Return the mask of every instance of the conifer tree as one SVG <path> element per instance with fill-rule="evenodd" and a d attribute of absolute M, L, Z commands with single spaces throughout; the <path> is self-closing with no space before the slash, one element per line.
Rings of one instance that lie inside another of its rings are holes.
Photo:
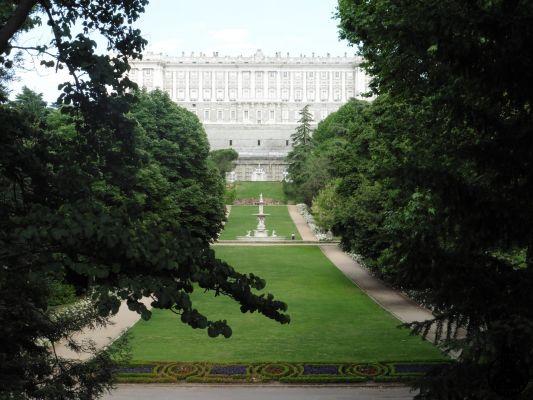
<path fill-rule="evenodd" d="M 311 124 L 313 120 L 312 116 L 309 110 L 309 105 L 307 105 L 299 112 L 300 118 L 298 122 L 299 124 L 294 132 L 291 136 L 292 143 L 294 148 L 302 146 L 307 149 L 311 146 L 312 142 L 312 133 Z"/>

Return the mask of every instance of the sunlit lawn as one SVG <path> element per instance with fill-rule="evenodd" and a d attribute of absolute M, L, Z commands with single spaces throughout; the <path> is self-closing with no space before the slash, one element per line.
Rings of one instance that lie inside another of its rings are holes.
<path fill-rule="evenodd" d="M 232 206 L 229 218 L 219 238 L 222 240 L 234 240 L 238 236 L 245 236 L 247 231 L 256 229 L 257 223 L 257 217 L 253 215 L 258 212 L 258 206 Z M 290 217 L 286 206 L 265 206 L 263 211 L 267 214 L 271 214 L 266 217 L 266 226 L 269 231 L 269 236 L 275 229 L 277 236 L 286 236 L 288 239 L 294 232 L 296 241 L 302 239 Z"/>
<path fill-rule="evenodd" d="M 241 182 L 235 182 L 236 195 L 236 199 L 258 199 L 261 192 L 264 198 L 272 199 L 285 204 L 287 200 L 283 190 L 282 182 L 259 182 L 243 181 Z"/>
<path fill-rule="evenodd" d="M 217 246 L 216 254 L 243 272 L 254 272 L 267 280 L 267 291 L 274 293 L 276 297 L 288 303 L 291 320 L 290 325 L 281 325 L 258 314 L 242 314 L 234 301 L 222 296 L 216 298 L 210 293 L 196 292 L 193 297 L 195 307 L 212 319 L 227 319 L 233 330 L 233 336 L 229 339 L 208 337 L 205 330 L 194 330 L 179 321 L 179 317 L 171 312 L 156 310 L 150 322 L 140 321 L 131 329 L 132 337 L 133 360 L 144 361 L 264 362 L 269 361 L 304 362 L 343 362 L 439 360 L 443 357 L 434 346 L 418 337 L 410 336 L 408 330 L 396 328 L 401 323 L 383 310 L 362 292 L 328 261 L 318 247 L 292 246 L 233 247 Z"/>

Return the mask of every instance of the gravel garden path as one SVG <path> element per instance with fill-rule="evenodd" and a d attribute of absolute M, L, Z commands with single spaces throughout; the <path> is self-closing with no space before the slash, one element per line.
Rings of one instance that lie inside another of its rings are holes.
<path fill-rule="evenodd" d="M 378 279 L 373 276 L 337 246 L 325 245 L 319 246 L 328 259 L 366 294 L 384 309 L 389 312 L 402 322 L 407 323 L 428 320 L 433 318 L 431 311 L 422 307 L 398 291 L 388 287 Z M 430 331 L 428 335 L 428 340 L 434 340 L 435 331 Z"/>
<path fill-rule="evenodd" d="M 104 396 L 102 400 L 172 400 L 176 399 L 187 400 L 197 399 L 208 400 L 324 400 L 403 400 L 412 399 L 414 395 L 409 388 L 400 386 L 363 387 L 357 386 L 343 386 L 333 385 L 323 386 L 269 385 L 265 386 L 217 385 L 185 385 L 169 384 L 165 385 L 157 384 L 120 384 L 115 391 Z"/>
<path fill-rule="evenodd" d="M 318 242 L 318 240 L 313 233 L 309 227 L 307 223 L 301 214 L 297 210 L 296 205 L 287 205 L 289 214 L 293 221 L 301 236 L 303 241 L 307 241 Z"/>
<path fill-rule="evenodd" d="M 99 350 L 104 348 L 110 344 L 124 333 L 124 331 L 131 327 L 140 319 L 140 315 L 133 311 L 129 311 L 125 301 L 123 301 L 117 314 L 110 319 L 110 323 L 105 327 L 95 328 L 97 329 L 84 330 L 74 335 L 74 339 L 79 342 L 85 342 L 92 341 Z M 83 352 L 77 353 L 68 348 L 65 342 L 60 342 L 56 347 L 56 353 L 61 357 L 68 359 L 88 360 L 93 354 Z M 150 308 L 151 299 L 147 298 L 142 300 L 145 305 Z"/>

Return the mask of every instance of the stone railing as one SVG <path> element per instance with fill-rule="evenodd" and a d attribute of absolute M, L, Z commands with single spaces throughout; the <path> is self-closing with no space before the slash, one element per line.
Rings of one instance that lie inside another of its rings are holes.
<path fill-rule="evenodd" d="M 306 204 L 301 203 L 296 205 L 297 210 L 303 217 L 311 230 L 315 236 L 319 241 L 333 241 L 333 236 L 331 231 L 326 232 L 319 227 L 316 223 L 314 218 L 312 214 L 310 213 Z"/>

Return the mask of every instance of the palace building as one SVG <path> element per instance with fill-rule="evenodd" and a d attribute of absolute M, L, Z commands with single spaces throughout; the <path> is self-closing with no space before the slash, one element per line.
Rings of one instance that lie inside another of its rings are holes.
<path fill-rule="evenodd" d="M 350 98 L 360 98 L 368 89 L 369 78 L 360 67 L 361 58 L 356 56 L 306 55 L 293 56 L 279 53 L 268 57 L 259 50 L 254 54 L 249 56 L 222 56 L 215 52 L 211 56 L 202 53 L 169 57 L 161 54 L 147 53 L 142 60 L 131 60 L 130 79 L 148 90 L 160 89 L 166 91 L 176 103 L 196 114 L 204 125 L 212 149 L 233 148 L 240 154 L 235 171 L 230 176 L 230 180 L 282 180 L 285 175 L 286 164 L 285 157 L 291 149 L 291 135 L 296 128 L 300 110 L 308 103 L 315 124 L 336 110 Z"/>

